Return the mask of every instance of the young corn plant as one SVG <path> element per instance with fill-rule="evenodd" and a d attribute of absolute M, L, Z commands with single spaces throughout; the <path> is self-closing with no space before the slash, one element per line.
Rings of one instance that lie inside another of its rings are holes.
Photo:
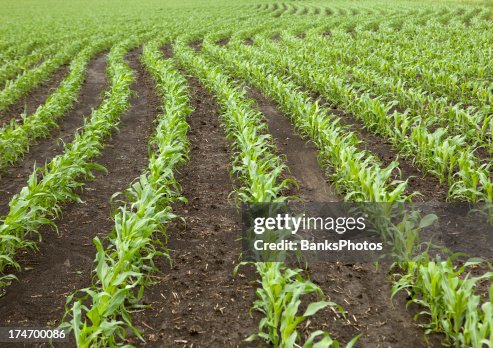
<path fill-rule="evenodd" d="M 262 277 L 259 281 L 261 285 L 257 290 L 258 299 L 254 302 L 253 309 L 261 312 L 266 316 L 260 320 L 259 333 L 249 336 L 246 341 L 252 341 L 259 337 L 272 343 L 273 347 L 303 347 L 307 348 L 314 347 L 333 347 L 338 348 L 340 345 L 338 341 L 331 338 L 329 334 L 320 330 L 314 331 L 301 346 L 297 344 L 300 338 L 300 334 L 296 329 L 298 325 L 326 307 L 336 307 L 342 312 L 342 308 L 334 302 L 321 301 L 310 303 L 302 315 L 298 315 L 299 309 L 302 302 L 301 297 L 306 294 L 315 293 L 322 297 L 323 293 L 319 287 L 301 276 L 301 270 L 287 268 L 278 262 L 257 263 L 257 268 Z M 345 348 L 351 348 L 360 336 L 356 336 Z"/>
<path fill-rule="evenodd" d="M 53 43 L 37 48 L 28 54 L 15 59 L 10 60 L 0 67 L 0 85 L 3 85 L 6 81 L 10 80 L 24 70 L 35 64 L 39 62 L 45 57 L 52 54 L 61 48 L 62 44 L 66 44 L 66 41 L 59 42 Z"/>
<path fill-rule="evenodd" d="M 485 280 L 493 281 L 493 272 L 489 272 L 477 277 L 471 276 L 468 270 L 471 266 L 476 265 L 479 261 L 468 262 L 459 267 L 454 266 L 450 260 L 442 262 L 410 262 L 399 264 L 405 271 L 405 275 L 397 275 L 398 279 L 393 286 L 392 296 L 401 291 L 405 291 L 412 297 L 409 303 L 415 303 L 425 308 L 417 316 L 425 315 L 430 317 L 430 321 L 426 326 L 426 333 L 441 332 L 445 334 L 450 344 L 460 347 L 475 347 L 490 346 L 493 341 L 493 318 L 492 314 L 493 286 L 490 286 L 489 298 L 485 299 L 475 293 L 476 285 Z"/>

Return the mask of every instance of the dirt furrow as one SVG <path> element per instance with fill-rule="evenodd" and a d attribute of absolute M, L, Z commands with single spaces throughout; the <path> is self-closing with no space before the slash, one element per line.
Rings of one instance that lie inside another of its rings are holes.
<path fill-rule="evenodd" d="M 7 108 L 6 110 L 0 111 L 0 127 L 14 119 L 21 120 L 20 115 L 24 113 L 28 115 L 32 114 L 40 105 L 44 104 L 46 99 L 51 95 L 68 73 L 68 65 L 65 64 L 59 67 L 52 76 L 45 80 L 38 86 L 21 98 L 15 103 Z"/>
<path fill-rule="evenodd" d="M 31 326 L 56 325 L 63 315 L 66 296 L 75 290 L 89 286 L 91 278 L 91 272 L 96 251 L 91 240 L 96 236 L 104 237 L 112 228 L 110 197 L 116 192 L 121 191 L 128 187 L 134 179 L 140 175 L 148 162 L 148 138 L 153 129 L 153 120 L 159 111 L 160 101 L 153 89 L 153 82 L 138 60 L 139 50 L 135 50 L 128 55 L 129 64 L 136 73 L 136 81 L 132 87 L 136 93 L 131 99 L 132 106 L 122 116 L 119 129 L 108 142 L 103 154 L 95 161 L 107 168 L 108 174 L 97 173 L 95 181 L 87 184 L 81 195 L 84 204 L 69 204 L 63 208 L 63 216 L 56 222 L 59 229 L 59 235 L 48 228 L 42 230 L 43 239 L 39 252 L 20 255 L 20 262 L 24 267 L 24 271 L 18 274 L 19 280 L 7 288 L 7 293 L 0 301 L 0 326 L 19 326 L 25 324 Z"/>
<path fill-rule="evenodd" d="M 255 274 L 248 268 L 242 269 L 239 276 L 233 277 L 233 270 L 238 261 L 241 250 L 238 231 L 241 227 L 240 215 L 227 200 L 232 188 L 228 172 L 230 156 L 223 131 L 220 126 L 218 109 L 211 96 L 194 78 L 189 79 L 194 110 L 189 119 L 190 127 L 189 136 L 191 147 L 189 164 L 182 169 L 178 177 L 182 185 L 184 195 L 188 200 L 188 204 L 175 206 L 175 212 L 184 218 L 186 223 L 176 221 L 168 227 L 169 240 L 168 244 L 173 262 L 172 268 L 163 261 L 160 266 L 163 272 L 157 280 L 157 284 L 145 290 L 144 301 L 153 308 L 135 315 L 135 324 L 143 330 L 148 346 L 155 347 L 190 346 L 197 347 L 234 347 L 240 345 L 243 339 L 256 332 L 258 321 L 249 317 L 249 309 L 255 298 Z M 138 343 L 136 337 L 130 343 Z"/>
<path fill-rule="evenodd" d="M 100 102 L 106 83 L 105 67 L 106 63 L 106 55 L 102 54 L 93 59 L 89 62 L 84 83 L 83 83 L 80 94 L 72 110 L 68 111 L 60 120 L 59 124 L 59 128 L 53 130 L 52 134 L 44 139 L 39 140 L 38 143 L 30 147 L 29 151 L 19 163 L 0 172 L 0 216 L 5 215 L 8 211 L 8 203 L 14 194 L 20 191 L 21 188 L 26 185 L 29 176 L 33 171 L 34 166 L 40 167 L 57 155 L 63 153 L 63 144 L 71 142 L 77 129 L 83 126 L 84 117 L 89 116 L 93 108 L 97 108 Z"/>
<path fill-rule="evenodd" d="M 328 184 L 328 179 L 323 175 L 317 160 L 317 150 L 313 143 L 302 139 L 298 134 L 294 132 L 290 120 L 279 111 L 274 104 L 267 99 L 257 89 L 249 89 L 249 96 L 257 101 L 258 110 L 264 114 L 266 118 L 270 132 L 274 138 L 279 153 L 285 156 L 285 162 L 288 166 L 290 171 L 290 175 L 297 181 L 300 187 L 296 192 L 305 202 L 334 202 L 342 200 L 341 196 L 337 193 L 335 189 Z"/>

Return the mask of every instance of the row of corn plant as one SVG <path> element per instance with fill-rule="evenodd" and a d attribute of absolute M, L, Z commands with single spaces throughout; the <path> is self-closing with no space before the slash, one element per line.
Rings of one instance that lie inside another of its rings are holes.
<path fill-rule="evenodd" d="M 409 262 L 397 264 L 398 268 L 404 271 L 395 275 L 396 280 L 392 289 L 392 296 L 401 291 L 405 291 L 410 298 L 409 303 L 415 303 L 423 308 L 415 317 L 422 316 L 430 320 L 425 326 L 427 335 L 434 332 L 443 333 L 446 337 L 445 343 L 457 347 L 471 347 L 476 348 L 493 346 L 493 272 L 487 272 L 479 276 L 470 275 L 475 265 L 483 262 L 475 261 L 467 262 L 463 265 L 458 265 L 449 260 L 442 262 Z M 477 286 L 484 282 L 490 283 L 489 292 L 484 297 L 476 292 Z"/>
<path fill-rule="evenodd" d="M 126 199 L 115 213 L 113 230 L 107 238 L 107 246 L 103 248 L 103 242 L 97 237 L 93 240 L 97 250 L 93 281 L 90 287 L 77 291 L 67 299 L 65 322 L 62 327 L 72 329 L 78 347 L 103 347 L 124 345 L 127 329 L 131 330 L 143 341 L 142 334 L 132 325 L 131 310 L 143 307 L 139 305 L 145 286 L 150 284 L 150 274 L 157 271 L 153 261 L 158 256 L 169 256 L 162 240 L 167 238 L 165 225 L 176 216 L 172 212 L 171 204 L 183 199 L 180 195 L 180 187 L 174 176 L 174 170 L 187 160 L 188 146 L 187 134 L 188 126 L 186 118 L 191 111 L 187 89 L 186 80 L 174 67 L 172 61 L 162 59 L 159 49 L 161 40 L 144 46 L 142 60 L 154 78 L 159 93 L 163 99 L 163 113 L 158 116 L 156 130 L 149 144 L 150 154 L 148 169 L 124 192 Z"/>
<path fill-rule="evenodd" d="M 22 123 L 19 123 L 14 119 L 7 125 L 0 129 L 0 152 L 2 155 L 0 158 L 0 170 L 12 165 L 28 151 L 30 146 L 35 140 L 48 136 L 53 128 L 58 126 L 58 120 L 74 103 L 80 91 L 85 75 L 88 62 L 94 55 L 110 45 L 111 41 L 109 38 L 95 40 L 86 48 L 79 52 L 70 65 L 67 77 L 61 82 L 59 86 L 33 114 L 23 117 Z"/>
<path fill-rule="evenodd" d="M 213 92 L 222 110 L 222 120 L 226 135 L 231 142 L 234 152 L 232 163 L 232 174 L 239 180 L 238 200 L 243 203 L 262 203 L 283 202 L 286 198 L 281 195 L 281 190 L 291 184 L 289 179 L 281 180 L 280 176 L 287 169 L 275 152 L 275 147 L 263 116 L 252 108 L 252 102 L 245 97 L 245 90 L 234 86 L 230 80 L 221 72 L 221 68 L 210 63 L 194 53 L 186 44 L 186 40 L 179 38 L 174 46 L 176 56 L 184 67 L 196 75 L 205 86 Z M 257 299 L 252 307 L 264 315 L 259 324 L 259 331 L 246 339 L 250 341 L 260 338 L 277 347 L 339 347 L 339 342 L 332 339 L 328 333 L 318 330 L 312 333 L 305 342 L 301 342 L 301 336 L 297 329 L 298 325 L 322 309 L 337 304 L 322 300 L 308 304 L 306 311 L 300 315 L 299 310 L 303 296 L 312 293 L 323 296 L 322 290 L 312 282 L 303 278 L 302 269 L 292 269 L 280 262 L 256 262 L 255 266 L 260 278 L 256 293 Z M 351 347 L 357 339 L 356 337 L 347 347 Z"/>
<path fill-rule="evenodd" d="M 10 32 L 6 32 L 2 29 L 0 47 L 0 62 L 6 65 L 8 61 L 20 59 L 21 57 L 26 56 L 44 47 L 47 47 L 55 42 L 61 42 L 67 39 L 79 37 L 84 33 L 89 35 L 93 32 L 93 28 L 76 28 L 71 25 L 72 31 L 68 31 L 66 26 L 47 26 L 48 32 L 43 32 L 39 29 L 44 29 L 42 25 L 33 21 L 29 21 L 25 29 L 21 31 L 12 24 L 19 22 L 19 18 L 12 18 L 4 17 L 2 23 L 8 28 Z"/>
<path fill-rule="evenodd" d="M 283 74 L 287 71 L 292 79 L 310 89 L 321 93 L 332 103 L 340 106 L 364 122 L 365 126 L 388 139 L 401 150 L 402 155 L 412 158 L 421 166 L 430 173 L 437 176 L 440 180 L 451 185 L 449 195 L 453 198 L 460 198 L 472 201 L 484 200 L 489 201 L 493 200 L 493 185 L 489 177 L 489 163 L 481 164 L 479 160 L 474 154 L 474 150 L 466 144 L 465 137 L 460 135 L 449 136 L 446 128 L 439 128 L 432 132 L 428 131 L 426 123 L 418 116 L 411 117 L 408 112 L 390 111 L 395 106 L 394 102 L 384 102 L 378 97 L 372 98 L 368 92 L 361 94 L 355 89 L 345 84 L 342 77 L 325 74 L 325 70 L 317 69 L 311 69 L 310 58 L 303 54 L 298 56 L 287 53 L 272 53 L 263 47 L 274 44 L 264 41 L 259 49 L 237 43 L 236 47 L 243 57 L 248 57 L 264 64 L 264 68 L 271 73 Z"/>
<path fill-rule="evenodd" d="M 80 39 L 72 42 L 62 49 L 53 57 L 45 61 L 39 66 L 24 72 L 15 79 L 6 83 L 4 89 L 0 93 L 0 111 L 3 111 L 13 104 L 20 98 L 38 85 L 44 80 L 50 77 L 55 71 L 77 54 L 86 42 Z"/>
<path fill-rule="evenodd" d="M 34 35 L 30 35 L 27 37 L 23 37 L 20 39 L 18 31 L 15 36 L 10 38 L 12 40 L 8 43 L 4 43 L 6 47 L 3 48 L 0 52 L 0 62 L 6 62 L 9 60 L 14 60 L 28 54 L 33 51 L 47 44 L 45 40 L 47 38 L 40 39 Z"/>
<path fill-rule="evenodd" d="M 39 62 L 48 55 L 48 56 L 52 54 L 58 50 L 63 43 L 56 42 L 37 48 L 28 54 L 8 61 L 0 67 L 0 85 L 3 85 L 7 81 L 13 78 L 18 75 L 22 71 L 28 69 Z"/>
<path fill-rule="evenodd" d="M 8 286 L 15 277 L 11 272 L 15 269 L 20 269 L 20 265 L 13 259 L 18 249 L 23 248 L 36 249 L 35 236 L 41 237 L 38 231 L 42 225 L 50 225 L 56 227 L 53 221 L 60 213 L 60 203 L 80 200 L 75 191 L 83 186 L 81 179 L 91 179 L 93 170 L 104 170 L 103 167 L 90 161 L 100 154 L 104 146 L 103 142 L 117 126 L 121 114 L 129 106 L 130 86 L 133 80 L 132 72 L 124 61 L 124 57 L 133 41 L 125 41 L 114 46 L 107 56 L 108 66 L 107 71 L 112 85 L 106 93 L 106 97 L 98 109 L 94 110 L 90 118 L 85 120 L 85 124 L 82 132 L 76 134 L 72 143 L 66 145 L 63 153 L 55 157 L 43 168 L 35 169 L 31 175 L 26 186 L 10 200 L 8 214 L 2 218 L 0 229 L 0 287 Z"/>
<path fill-rule="evenodd" d="M 408 181 L 391 180 L 393 171 L 398 168 L 398 161 L 395 161 L 385 168 L 381 167 L 378 159 L 368 152 L 358 148 L 359 140 L 355 134 L 346 127 L 342 126 L 339 118 L 331 114 L 329 110 L 312 101 L 306 93 L 300 91 L 293 83 L 269 73 L 263 65 L 257 65 L 251 60 L 226 49 L 218 47 L 205 41 L 203 46 L 208 55 L 215 58 L 233 74 L 238 75 L 276 101 L 280 108 L 290 116 L 297 129 L 304 135 L 309 137 L 319 149 L 319 155 L 325 166 L 330 169 L 333 181 L 338 189 L 343 192 L 347 192 L 346 200 L 361 201 L 391 202 L 405 198 L 405 191 Z"/>
<path fill-rule="evenodd" d="M 274 200 L 279 195 L 281 190 L 287 188 L 290 181 L 286 180 L 279 184 L 278 182 L 282 173 L 286 170 L 286 166 L 276 154 L 271 135 L 268 132 L 266 123 L 261 114 L 253 109 L 251 103 L 244 96 L 246 91 L 235 88 L 221 72 L 219 67 L 208 64 L 202 59 L 193 55 L 191 49 L 187 49 L 180 44 L 176 47 L 177 56 L 182 64 L 198 76 L 203 84 L 214 93 L 220 106 L 224 109 L 223 121 L 228 140 L 232 141 L 239 148 L 232 164 L 232 173 L 242 181 L 252 183 L 249 187 L 244 186 L 238 192 L 238 198 L 242 201 L 252 200 L 256 202 L 268 202 Z M 197 70 L 198 63 L 205 65 L 203 69 Z M 248 188 L 247 192 L 241 191 Z"/>

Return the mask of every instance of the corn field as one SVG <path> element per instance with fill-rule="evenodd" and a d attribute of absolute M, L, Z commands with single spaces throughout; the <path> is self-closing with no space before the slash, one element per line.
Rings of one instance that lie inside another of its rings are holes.
<path fill-rule="evenodd" d="M 241 205 L 254 203 L 315 202 L 393 202 L 486 204 L 493 203 L 493 3 L 486 1 L 325 0 L 304 1 L 90 0 L 3 0 L 0 7 L 0 328 L 40 328 L 64 330 L 69 336 L 65 342 L 16 343 L 11 346 L 100 347 L 455 347 L 493 347 L 493 266 L 480 258 L 435 260 L 424 250 L 409 260 L 420 244 L 418 229 L 433 224 L 432 219 L 409 216 L 397 226 L 402 240 L 393 240 L 395 251 L 407 260 L 393 263 L 328 262 L 315 265 L 289 262 L 247 262 L 241 259 Z"/>

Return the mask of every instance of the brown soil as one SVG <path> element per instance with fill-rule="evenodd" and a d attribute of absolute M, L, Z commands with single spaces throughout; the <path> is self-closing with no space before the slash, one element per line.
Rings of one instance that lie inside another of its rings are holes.
<path fill-rule="evenodd" d="M 167 43 L 161 50 L 161 51 L 166 59 L 169 59 L 173 57 L 173 47 L 171 43 Z"/>
<path fill-rule="evenodd" d="M 84 83 L 82 86 L 80 94 L 72 110 L 70 111 L 60 119 L 59 128 L 55 129 L 47 138 L 41 140 L 30 148 L 28 153 L 24 157 L 18 164 L 8 168 L 0 173 L 0 217 L 8 213 L 8 203 L 12 196 L 18 192 L 25 186 L 29 177 L 33 171 L 34 166 L 41 167 L 47 161 L 63 152 L 63 144 L 71 142 L 77 129 L 83 126 L 83 118 L 90 115 L 92 109 L 97 107 L 100 103 L 102 92 L 106 83 L 105 68 L 105 55 L 101 54 L 89 62 Z"/>
<path fill-rule="evenodd" d="M 131 67 L 136 73 L 136 81 L 132 87 L 136 93 L 131 99 L 132 106 L 122 116 L 119 130 L 108 142 L 103 154 L 95 161 L 107 168 L 108 174 L 96 173 L 96 180 L 87 184 L 80 196 L 84 204 L 67 204 L 63 210 L 63 216 L 56 222 L 59 229 L 59 235 L 48 228 L 42 228 L 43 241 L 37 254 L 29 253 L 20 255 L 19 260 L 24 269 L 18 276 L 19 280 L 7 288 L 7 293 L 0 301 L 0 326 L 48 326 L 58 325 L 63 315 L 66 297 L 77 289 L 85 288 L 90 284 L 95 252 L 92 240 L 95 236 L 103 238 L 112 228 L 110 197 L 116 192 L 124 190 L 140 175 L 147 164 L 148 158 L 147 140 L 153 129 L 153 120 L 159 111 L 160 99 L 154 94 L 152 78 L 143 70 L 138 60 L 139 49 L 129 53 L 127 58 Z"/>
<path fill-rule="evenodd" d="M 63 65 L 49 78 L 44 81 L 31 92 L 22 97 L 15 103 L 6 109 L 7 110 L 0 111 L 0 127 L 4 125 L 14 118 L 19 122 L 22 121 L 21 114 L 31 115 L 40 105 L 44 104 L 46 99 L 51 95 L 68 73 L 68 65 Z"/>
<path fill-rule="evenodd" d="M 216 45 L 223 46 L 227 45 L 229 43 L 229 39 L 230 38 L 227 37 L 223 38 L 217 41 L 216 44 Z"/>
<path fill-rule="evenodd" d="M 479 158 L 480 163 L 483 164 L 491 163 L 493 160 L 493 150 L 491 153 L 487 148 L 483 147 L 477 147 L 474 153 L 477 158 Z M 490 172 L 490 177 L 493 178 L 493 172 Z"/>
<path fill-rule="evenodd" d="M 293 132 L 293 128 L 289 119 L 278 110 L 273 103 L 268 100 L 256 89 L 250 89 L 249 96 L 257 101 L 259 110 L 265 115 L 269 130 L 275 140 L 275 143 L 279 153 L 286 156 L 285 162 L 289 168 L 291 176 L 298 182 L 299 188 L 298 193 L 303 200 L 307 202 L 330 202 L 341 201 L 341 196 L 328 183 L 327 178 L 323 175 L 317 160 L 317 151 L 315 146 L 311 143 L 301 138 L 297 133 Z"/>
<path fill-rule="evenodd" d="M 309 266 L 310 279 L 322 288 L 329 299 L 341 305 L 346 313 L 346 318 L 342 318 L 336 311 L 325 311 L 317 313 L 313 320 L 316 324 L 323 322 L 323 329 L 328 330 L 332 337 L 342 342 L 346 342 L 361 333 L 362 335 L 355 347 L 375 347 L 390 348 L 410 347 L 414 348 L 423 347 L 441 347 L 439 335 L 428 336 L 428 344 L 424 338 L 424 332 L 414 320 L 413 316 L 418 308 L 414 307 L 406 308 L 407 299 L 403 293 L 396 294 L 391 304 L 391 283 L 388 279 L 387 273 L 388 267 L 381 265 L 378 271 L 374 265 L 365 263 L 348 264 L 338 263 L 315 263 Z"/>
<path fill-rule="evenodd" d="M 308 330 L 322 329 L 328 331 L 332 337 L 338 339 L 345 344 L 362 332 L 362 337 L 356 347 L 428 347 L 423 338 L 423 331 L 413 320 L 413 313 L 405 308 L 406 300 L 403 294 L 396 295 L 393 306 L 390 302 L 390 291 L 392 284 L 387 275 L 388 266 L 383 265 L 377 270 L 373 264 L 365 263 L 351 264 L 321 262 L 310 265 L 307 273 L 312 280 L 321 287 L 328 298 L 342 306 L 347 313 L 346 320 L 330 310 L 321 311 L 312 320 Z M 327 179 L 316 162 L 316 149 L 312 144 L 306 143 L 296 134 L 287 117 L 278 110 L 273 102 L 269 101 L 256 90 L 251 90 L 250 95 L 257 100 L 260 110 L 266 117 L 269 124 L 269 130 L 276 140 L 279 151 L 285 154 L 292 174 L 300 184 L 299 191 L 294 193 L 308 201 L 321 202 L 340 201 L 340 198 L 327 183 Z M 435 338 L 429 346 L 440 347 L 439 341 Z"/>
<path fill-rule="evenodd" d="M 157 284 L 146 289 L 144 296 L 145 303 L 151 304 L 153 309 L 135 314 L 134 323 L 145 332 L 146 346 L 157 347 L 231 347 L 239 345 L 244 338 L 256 332 L 258 320 L 251 319 L 249 309 L 255 298 L 255 276 L 249 268 L 241 269 L 240 275 L 233 277 L 233 269 L 237 264 L 241 249 L 238 233 L 241 222 L 240 215 L 227 200 L 232 188 L 228 170 L 230 155 L 223 131 L 220 126 L 218 109 L 209 93 L 194 79 L 189 79 L 194 110 L 189 119 L 190 129 L 188 136 L 191 144 L 190 163 L 181 170 L 178 177 L 182 185 L 184 195 L 188 200 L 188 204 L 176 205 L 175 212 L 184 218 L 187 223 L 175 222 L 168 227 L 168 244 L 173 262 L 172 268 L 165 262 L 161 263 L 162 274 L 157 280 Z M 132 338 L 129 343 L 138 344 L 137 338 Z"/>
<path fill-rule="evenodd" d="M 198 40 L 190 44 L 190 47 L 194 49 L 196 52 L 200 52 L 202 49 L 202 40 Z"/>

